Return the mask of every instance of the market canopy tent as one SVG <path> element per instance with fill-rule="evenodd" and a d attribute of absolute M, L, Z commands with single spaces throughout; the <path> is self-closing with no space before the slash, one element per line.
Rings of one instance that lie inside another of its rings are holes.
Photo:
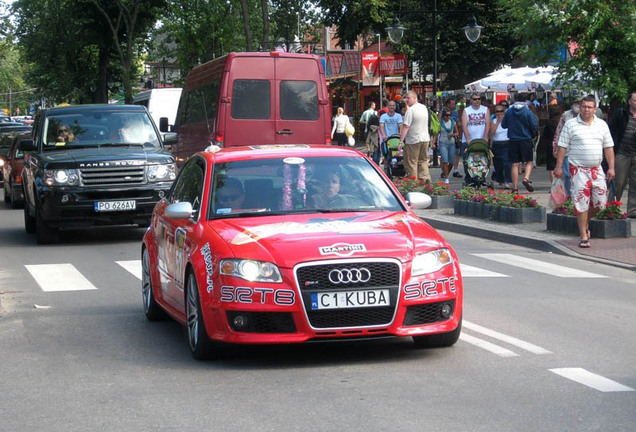
<path fill-rule="evenodd" d="M 465 88 L 468 91 L 510 91 L 533 92 L 540 86 L 545 90 L 551 90 L 554 86 L 554 79 L 555 69 L 553 66 L 541 67 L 532 67 L 526 66 L 519 68 L 513 68 L 507 67 L 493 72 L 486 77 L 466 85 Z"/>

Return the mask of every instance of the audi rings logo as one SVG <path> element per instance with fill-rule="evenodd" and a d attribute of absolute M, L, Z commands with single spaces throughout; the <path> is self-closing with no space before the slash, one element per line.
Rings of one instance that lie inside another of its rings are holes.
<path fill-rule="evenodd" d="M 370 281 L 371 277 L 371 272 L 366 268 L 352 268 L 350 269 L 334 269 L 329 272 L 328 277 L 329 281 L 334 284 L 364 283 Z"/>

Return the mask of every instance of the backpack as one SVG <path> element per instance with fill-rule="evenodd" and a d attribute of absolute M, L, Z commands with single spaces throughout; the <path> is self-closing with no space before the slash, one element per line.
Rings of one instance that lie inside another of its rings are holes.
<path fill-rule="evenodd" d="M 436 113 L 429 109 L 428 110 L 428 116 L 429 120 L 428 123 L 429 129 L 429 133 L 432 135 L 437 135 L 440 133 L 441 129 L 441 125 Z"/>

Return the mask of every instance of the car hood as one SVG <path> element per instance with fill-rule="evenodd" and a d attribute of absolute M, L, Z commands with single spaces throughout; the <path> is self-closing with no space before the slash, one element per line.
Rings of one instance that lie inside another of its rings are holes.
<path fill-rule="evenodd" d="M 148 151 L 138 147 L 102 147 L 100 148 L 80 148 L 64 150 L 50 150 L 38 155 L 47 166 L 47 168 L 54 168 L 54 165 L 62 163 L 67 166 L 74 163 L 77 166 L 84 164 L 95 162 L 138 161 L 162 163 L 172 162 L 173 159 L 169 152 L 165 151 L 157 152 L 156 148 Z"/>
<path fill-rule="evenodd" d="M 396 258 L 403 262 L 411 261 L 416 250 L 420 252 L 436 249 L 446 244 L 435 230 L 412 213 L 408 212 L 374 212 L 370 213 L 344 213 L 321 215 L 306 215 L 259 217 L 215 220 L 206 223 L 225 241 L 237 258 L 246 258 L 274 262 L 280 267 L 291 268 L 297 263 L 311 261 L 346 257 L 355 258 Z"/>

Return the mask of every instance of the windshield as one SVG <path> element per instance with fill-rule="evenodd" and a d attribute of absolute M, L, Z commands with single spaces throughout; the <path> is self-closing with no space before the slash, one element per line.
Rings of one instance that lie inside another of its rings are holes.
<path fill-rule="evenodd" d="M 404 209 L 385 181 L 366 159 L 347 157 L 315 157 L 309 158 L 290 157 L 281 159 L 264 159 L 215 164 L 210 200 L 211 206 L 211 218 L 274 214 L 357 211 L 403 211 Z"/>
<path fill-rule="evenodd" d="M 84 113 L 63 114 L 48 116 L 45 121 L 43 134 L 45 138 L 44 149 L 76 147 L 123 146 L 161 147 L 155 130 L 147 114 L 142 112 L 90 112 Z"/>

